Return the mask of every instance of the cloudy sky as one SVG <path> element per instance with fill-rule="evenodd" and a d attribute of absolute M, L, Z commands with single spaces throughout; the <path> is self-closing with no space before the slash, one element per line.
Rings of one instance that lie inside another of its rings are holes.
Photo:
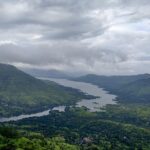
<path fill-rule="evenodd" d="M 150 73 L 150 0 L 0 0 L 0 62 L 12 64 L 18 67 L 30 68 L 57 69 L 72 72 L 105 74 L 109 75 L 114 74 L 125 74 Z"/>

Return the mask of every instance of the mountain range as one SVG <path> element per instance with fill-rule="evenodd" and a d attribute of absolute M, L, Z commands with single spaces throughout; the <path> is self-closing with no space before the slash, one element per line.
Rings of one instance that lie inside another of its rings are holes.
<path fill-rule="evenodd" d="M 26 68 L 22 69 L 22 71 L 26 72 L 26 73 L 31 75 L 35 77 L 39 77 L 52 78 L 59 78 L 68 79 L 72 78 L 72 74 L 66 73 L 65 73 L 62 71 L 57 70 L 53 69 L 49 70 L 37 69 L 24 69 Z"/>
<path fill-rule="evenodd" d="M 79 81 L 86 82 L 94 84 L 100 87 L 104 88 L 110 92 L 114 94 L 118 95 L 118 100 L 123 103 L 150 103 L 150 98 L 149 100 L 150 94 L 150 74 L 146 74 L 122 76 L 103 76 L 91 74 L 88 74 L 88 75 L 77 78 L 74 80 Z"/>

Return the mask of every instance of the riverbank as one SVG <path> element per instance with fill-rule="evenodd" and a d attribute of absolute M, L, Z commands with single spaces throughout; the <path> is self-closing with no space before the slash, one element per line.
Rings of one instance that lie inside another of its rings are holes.
<path fill-rule="evenodd" d="M 22 114 L 22 115 L 5 118 L 1 118 L 0 121 L 0 122 L 4 122 L 15 121 L 27 118 L 35 117 L 39 117 L 44 116 L 49 114 L 49 111 L 53 110 L 64 111 L 65 107 L 68 106 L 74 106 L 81 107 L 83 106 L 87 108 L 90 112 L 100 111 L 102 107 L 106 106 L 108 104 L 116 104 L 116 102 L 114 101 L 116 98 L 116 96 L 111 94 L 103 89 L 89 83 L 85 83 L 81 82 L 71 81 L 64 79 L 60 79 L 44 78 L 41 79 L 46 80 L 53 81 L 60 85 L 65 87 L 67 89 L 68 87 L 78 91 L 80 93 L 85 94 L 84 98 L 82 99 L 75 99 L 73 104 L 71 100 L 70 103 L 69 103 L 61 105 L 50 106 L 49 108 L 44 108 L 46 109 L 35 113 L 27 114 Z M 94 96 L 91 96 L 92 95 Z"/>

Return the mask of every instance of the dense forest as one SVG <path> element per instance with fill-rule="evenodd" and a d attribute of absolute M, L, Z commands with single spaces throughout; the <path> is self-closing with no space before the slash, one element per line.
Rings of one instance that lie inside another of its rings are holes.
<path fill-rule="evenodd" d="M 124 105 L 125 106 L 116 106 L 110 105 L 105 108 L 105 111 L 99 112 L 90 112 L 84 107 L 81 108 L 69 107 L 66 108 L 65 112 L 52 111 L 48 116 L 37 118 L 30 118 L 18 121 L 18 122 L 5 123 L 3 126 L 10 126 L 15 128 L 22 133 L 21 140 L 24 132 L 26 132 L 27 135 L 31 133 L 43 135 L 44 140 L 50 139 L 50 142 L 55 142 L 52 144 L 57 145 L 56 139 L 62 140 L 64 142 L 58 142 L 61 150 L 65 149 L 61 144 L 65 146 L 66 144 L 66 150 L 67 150 L 67 144 L 69 150 L 73 149 L 90 150 L 121 150 L 119 149 L 128 150 L 150 150 L 150 111 L 148 106 L 140 106 L 142 107 L 136 106 L 132 107 Z M 33 144 L 35 139 L 31 136 L 26 139 L 27 140 L 31 138 L 33 142 L 29 141 Z M 39 140 L 35 144 L 39 144 L 39 147 L 41 147 L 40 143 L 44 142 Z M 9 146 L 5 141 L 0 145 L 5 145 L 6 147 Z M 20 139 L 17 138 L 14 144 L 15 145 Z M 48 146 L 45 143 L 44 146 Z"/>
<path fill-rule="evenodd" d="M 22 131 L 18 131 L 11 127 L 0 127 L 0 150 L 79 150 L 79 147 L 77 146 L 66 143 L 64 138 L 62 137 L 45 138 L 42 134 L 31 132 Z"/>

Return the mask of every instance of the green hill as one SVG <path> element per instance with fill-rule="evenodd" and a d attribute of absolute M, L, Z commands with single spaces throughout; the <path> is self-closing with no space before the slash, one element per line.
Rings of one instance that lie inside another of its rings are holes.
<path fill-rule="evenodd" d="M 122 102 L 123 103 L 150 103 L 149 96 L 150 98 L 150 74 L 133 75 L 129 76 L 101 76 L 90 74 L 88 75 L 79 77 L 74 80 L 81 81 L 90 83 L 100 86 L 98 87 L 102 87 L 111 92 L 118 95 L 118 101 Z"/>
<path fill-rule="evenodd" d="M 121 98 L 125 97 L 127 103 L 128 102 L 135 100 L 134 101 L 134 102 L 139 103 L 150 103 L 150 98 L 149 100 L 150 94 L 150 78 L 146 79 L 143 79 L 132 82 L 122 86 L 118 91 L 120 93 L 120 97 L 123 97 Z"/>
<path fill-rule="evenodd" d="M 60 86 L 53 82 L 49 82 L 47 83 L 41 80 L 35 78 L 19 70 L 15 67 L 10 65 L 2 64 L 0 64 L 0 117 L 5 116 L 17 115 L 21 113 L 25 113 L 36 112 L 40 110 L 44 110 L 45 109 L 59 104 L 63 104 L 74 103 L 80 99 L 83 98 L 83 93 L 73 89 Z"/>

